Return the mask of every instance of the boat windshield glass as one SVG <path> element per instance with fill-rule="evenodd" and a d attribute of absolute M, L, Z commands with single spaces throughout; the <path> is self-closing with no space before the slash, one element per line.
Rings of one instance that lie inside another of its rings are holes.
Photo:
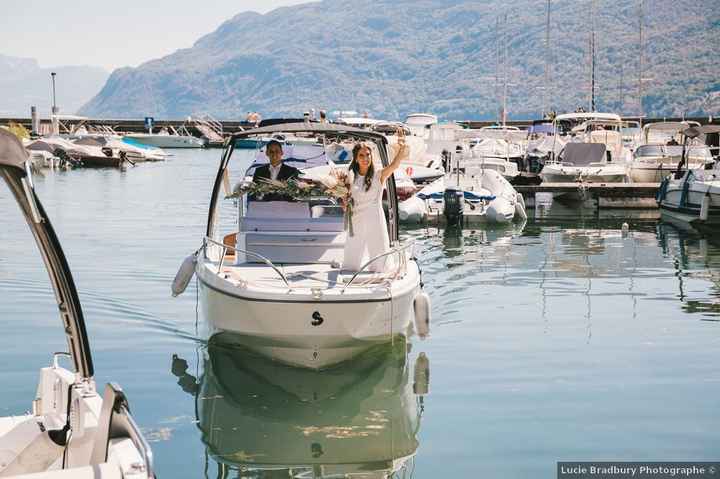
<path fill-rule="evenodd" d="M 711 160 L 712 156 L 708 147 L 704 145 L 689 145 L 687 148 L 687 157 L 694 158 Z M 681 145 L 673 145 L 665 147 L 666 155 L 671 156 L 681 156 L 683 148 Z"/>
<path fill-rule="evenodd" d="M 644 145 L 637 148 L 635 155 L 638 157 L 656 157 L 665 155 L 664 154 L 662 145 Z"/>
<path fill-rule="evenodd" d="M 635 155 L 637 157 L 682 157 L 683 145 L 642 145 L 636 150 Z M 705 160 L 712 160 L 712 156 L 709 148 L 704 145 L 689 145 L 687 148 L 687 155 L 689 158 L 693 158 Z"/>
<path fill-rule="evenodd" d="M 293 133 L 282 138 L 264 137 L 249 137 L 237 139 L 231 156 L 227 164 L 215 210 L 213 239 L 221 242 L 227 235 L 237 233 L 239 221 L 250 216 L 256 222 L 261 221 L 263 227 L 278 223 L 287 224 L 304 232 L 323 231 L 334 228 L 343 230 L 343 211 L 341 198 L 349 185 L 348 170 L 356 141 L 325 138 L 319 135 L 301 136 Z M 269 167 L 268 146 L 279 143 L 282 151 L 282 165 L 277 173 Z M 377 145 L 370 141 L 364 141 L 370 147 L 375 171 L 382 169 L 382 159 Z M 296 177 L 300 181 L 287 181 Z"/>

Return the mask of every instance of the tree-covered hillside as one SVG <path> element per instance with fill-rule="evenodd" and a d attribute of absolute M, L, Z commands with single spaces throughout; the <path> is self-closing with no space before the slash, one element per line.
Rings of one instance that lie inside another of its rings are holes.
<path fill-rule="evenodd" d="M 414 111 L 431 111 L 447 119 L 480 119 L 497 117 L 499 104 L 497 57 L 508 51 L 508 113 L 511 118 L 536 118 L 543 109 L 545 94 L 552 109 L 565 111 L 588 105 L 589 75 L 588 46 L 591 27 L 590 0 L 551 2 L 551 51 L 545 49 L 546 1 L 538 0 L 501 1 L 417 0 L 327 0 L 276 10 L 266 14 L 240 13 L 191 47 L 134 68 L 120 69 L 112 73 L 103 90 L 81 110 L 93 116 L 138 117 L 149 115 L 172 118 L 203 112 L 234 120 L 252 109 L 270 115 L 297 115 L 310 108 L 368 111 L 376 117 L 397 118 Z M 644 112 L 656 116 L 720 112 L 720 64 L 717 51 L 720 44 L 720 3 L 716 0 L 645 0 Z M 595 0 L 597 109 L 638 114 L 639 0 Z M 550 56 L 550 84 L 545 85 L 545 59 Z"/>

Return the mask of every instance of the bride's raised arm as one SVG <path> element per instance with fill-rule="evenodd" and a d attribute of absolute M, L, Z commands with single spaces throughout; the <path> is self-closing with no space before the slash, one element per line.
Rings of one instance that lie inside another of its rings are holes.
<path fill-rule="evenodd" d="M 403 160 L 409 155 L 409 149 L 405 142 L 405 135 L 403 127 L 401 125 L 397 130 L 397 136 L 398 138 L 397 143 L 399 147 L 396 152 L 395 156 L 390 164 L 381 170 L 381 178 L 380 176 L 381 183 L 385 183 L 387 179 L 400 165 Z"/>

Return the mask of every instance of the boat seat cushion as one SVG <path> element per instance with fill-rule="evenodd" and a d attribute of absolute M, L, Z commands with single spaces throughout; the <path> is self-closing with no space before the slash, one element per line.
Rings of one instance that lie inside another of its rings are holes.
<path fill-rule="evenodd" d="M 256 201 L 248 203 L 248 212 L 241 220 L 241 232 L 342 232 L 344 228 L 343 216 L 336 211 L 339 207 L 332 205 L 316 205 L 311 208 L 309 203 L 303 202 L 287 202 L 281 201 L 261 202 Z"/>
<path fill-rule="evenodd" d="M 256 218 L 249 218 L 247 217 L 242 220 L 241 232 L 333 232 L 338 233 L 344 231 L 344 223 L 342 217 L 326 217 L 301 219 L 279 218 L 270 219 Z"/>
<path fill-rule="evenodd" d="M 244 238 L 244 245 L 238 245 L 239 248 L 259 254 L 269 259 L 274 263 L 302 264 L 309 263 L 339 263 L 343 260 L 345 237 L 345 232 L 324 231 L 326 232 L 315 231 L 304 234 L 275 232 L 249 232 L 239 236 Z M 248 255 L 246 261 L 252 263 L 263 261 Z"/>
<path fill-rule="evenodd" d="M 246 217 L 254 218 L 275 219 L 286 219 L 311 218 L 310 209 L 308 203 L 304 202 L 274 201 L 249 201 L 247 205 Z"/>

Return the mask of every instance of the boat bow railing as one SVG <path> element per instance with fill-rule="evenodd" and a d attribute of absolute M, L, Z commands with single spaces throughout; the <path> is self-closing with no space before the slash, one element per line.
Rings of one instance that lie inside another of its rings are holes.
<path fill-rule="evenodd" d="M 237 253 L 242 253 L 259 259 L 272 268 L 282 280 L 289 289 L 290 287 L 289 283 L 286 277 L 278 267 L 269 259 L 255 252 L 243 250 L 227 244 L 221 243 L 209 237 L 205 237 L 204 240 L 203 249 L 207 257 L 206 250 L 208 243 L 215 245 L 221 248 L 222 252 L 218 265 L 218 273 L 220 273 L 224 263 L 224 259 L 228 250 L 231 250 Z"/>
<path fill-rule="evenodd" d="M 211 244 L 220 248 L 221 252 L 217 271 L 218 275 L 222 270 L 224 263 L 224 259 L 228 250 L 247 255 L 259 259 L 268 266 L 271 267 L 289 289 L 292 289 L 285 275 L 271 260 L 264 256 L 254 252 L 245 250 L 226 244 L 217 241 L 209 237 L 205 237 L 202 250 L 207 258 L 207 246 Z M 398 255 L 399 260 L 395 275 L 396 276 L 407 269 L 407 255 L 404 254 L 406 250 L 414 246 L 415 242 L 411 240 L 401 245 L 395 247 L 384 253 L 377 255 L 366 262 L 361 267 L 342 288 L 341 294 L 354 283 L 361 273 L 365 272 L 370 265 L 383 258 L 393 255 Z"/>
<path fill-rule="evenodd" d="M 404 244 L 397 246 L 386 252 L 378 255 L 372 258 L 362 265 L 362 266 L 351 278 L 342 289 L 341 294 L 344 293 L 347 288 L 350 287 L 360 274 L 366 270 L 369 266 L 378 260 L 392 255 L 397 254 L 400 260 L 396 274 L 396 275 L 405 270 L 407 266 L 407 257 L 404 253 L 405 250 L 414 246 L 414 241 L 411 240 Z"/>

